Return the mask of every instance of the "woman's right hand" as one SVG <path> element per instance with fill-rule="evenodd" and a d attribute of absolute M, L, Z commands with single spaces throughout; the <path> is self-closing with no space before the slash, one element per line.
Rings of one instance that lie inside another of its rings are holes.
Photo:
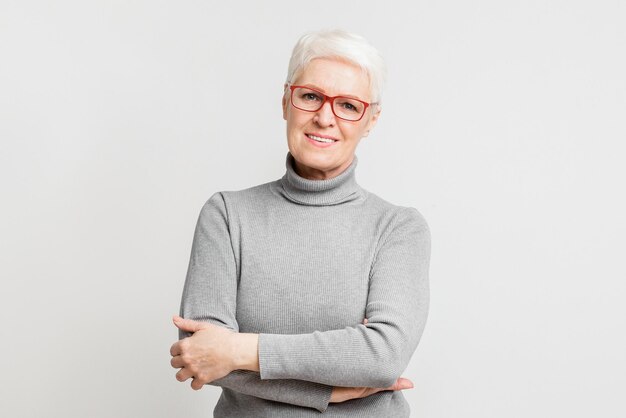
<path fill-rule="evenodd" d="M 366 397 L 381 391 L 385 391 L 389 390 L 393 391 L 413 388 L 413 383 L 408 379 L 401 377 L 395 382 L 395 384 L 387 388 L 352 387 L 333 387 L 331 394 L 330 403 L 340 403 L 348 400 Z"/>

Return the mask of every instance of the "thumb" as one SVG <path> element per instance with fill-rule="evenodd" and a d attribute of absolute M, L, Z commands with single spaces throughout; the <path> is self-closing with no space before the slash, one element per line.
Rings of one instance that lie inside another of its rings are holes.
<path fill-rule="evenodd" d="M 174 325 L 181 330 L 191 332 L 196 332 L 200 330 L 205 328 L 205 323 L 189 319 L 185 319 L 177 315 L 173 317 Z"/>

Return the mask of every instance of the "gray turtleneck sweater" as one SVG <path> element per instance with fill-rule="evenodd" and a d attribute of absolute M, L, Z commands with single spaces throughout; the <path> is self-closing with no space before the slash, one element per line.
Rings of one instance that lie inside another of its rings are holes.
<path fill-rule="evenodd" d="M 355 180 L 356 154 L 351 165 L 337 176 L 326 180 L 307 180 L 295 173 L 293 156 L 287 152 L 285 175 L 281 179 L 239 191 L 224 191 L 213 194 L 201 209 L 195 232 L 181 306 L 181 316 L 224 326 L 236 331 L 259 334 L 259 373 L 238 370 L 210 384 L 222 387 L 222 394 L 214 410 L 216 418 L 305 417 L 316 416 L 390 418 L 409 417 L 409 407 L 401 391 L 383 391 L 368 397 L 339 403 L 329 403 L 332 386 L 367 387 L 388 387 L 403 373 L 418 343 L 426 322 L 429 298 L 428 273 L 430 253 L 430 232 L 427 224 L 417 209 L 394 205 L 361 188 Z M 189 335 L 181 332 L 179 338 Z"/>

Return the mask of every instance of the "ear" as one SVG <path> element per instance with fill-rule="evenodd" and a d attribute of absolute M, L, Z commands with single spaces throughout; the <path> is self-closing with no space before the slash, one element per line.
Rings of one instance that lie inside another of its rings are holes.
<path fill-rule="evenodd" d="M 288 92 L 287 86 L 289 85 L 285 84 L 284 85 L 284 90 L 282 98 L 282 103 L 283 119 L 286 120 L 287 120 L 287 104 L 288 106 L 287 99 L 287 90 Z"/>
<path fill-rule="evenodd" d="M 378 104 L 374 104 L 373 107 L 376 107 L 371 111 L 373 112 L 372 116 L 368 120 L 365 132 L 364 137 L 368 136 L 371 130 L 373 129 L 377 122 L 379 117 L 382 110 L 382 107 Z"/>

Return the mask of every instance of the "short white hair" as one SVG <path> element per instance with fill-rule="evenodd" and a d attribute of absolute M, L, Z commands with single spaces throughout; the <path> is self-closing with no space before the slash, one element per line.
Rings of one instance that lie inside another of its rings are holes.
<path fill-rule="evenodd" d="M 349 62 L 358 66 L 368 75 L 371 98 L 372 103 L 380 103 L 383 89 L 386 79 L 386 66 L 384 60 L 378 50 L 363 37 L 343 30 L 336 29 L 332 30 L 324 30 L 307 33 L 300 38 L 294 47 L 290 58 L 286 83 L 291 85 L 311 60 L 318 58 L 335 58 Z"/>

